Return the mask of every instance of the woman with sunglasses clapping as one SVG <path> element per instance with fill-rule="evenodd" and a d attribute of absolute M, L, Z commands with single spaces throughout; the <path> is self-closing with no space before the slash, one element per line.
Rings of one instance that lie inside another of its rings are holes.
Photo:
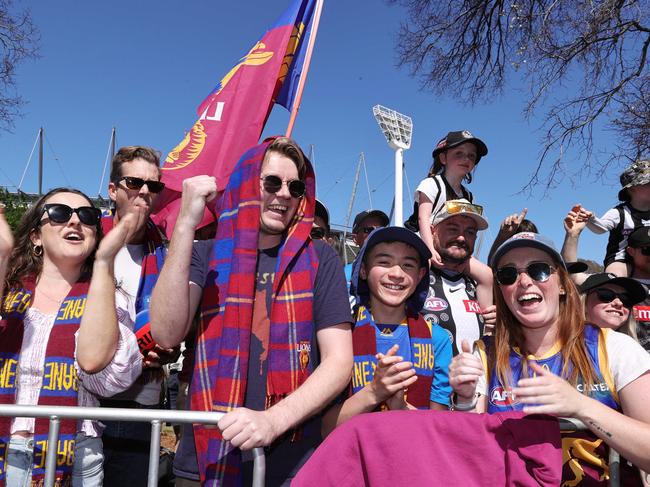
<path fill-rule="evenodd" d="M 601 329 L 585 323 L 578 293 L 568 274 L 564 261 L 551 242 L 539 234 L 519 233 L 507 240 L 495 253 L 491 262 L 494 271 L 497 320 L 494 336 L 476 342 L 475 352 L 471 353 L 469 343 L 463 342 L 463 352 L 454 358 L 450 366 L 450 383 L 455 392 L 452 403 L 457 410 L 491 413 L 518 410 L 531 414 L 540 413 L 580 419 L 590 431 L 563 433 L 563 485 L 599 485 L 609 479 L 607 444 L 637 466 L 644 469 L 650 468 L 650 408 L 646 407 L 650 399 L 650 356 L 632 338 L 608 329 Z M 639 482 L 638 472 L 622 461 L 622 485 L 634 485 Z"/>
<path fill-rule="evenodd" d="M 101 243 L 100 213 L 87 196 L 75 189 L 57 188 L 40 198 L 22 217 L 14 237 L 0 211 L 0 280 L 2 300 L 0 330 L 0 403 L 9 404 L 63 406 L 98 406 L 97 395 L 112 395 L 128 388 L 141 372 L 142 365 L 136 339 L 132 332 L 117 322 L 113 270 L 114 257 L 137 226 L 143 212 L 135 210 L 122 220 Z M 47 419 L 18 418 L 0 418 L 0 441 L 7 446 L 6 453 L 0 460 L 0 482 L 9 487 L 42 482 L 48 426 Z M 101 423 L 85 420 L 61 420 L 57 449 L 57 482 L 79 486 L 100 486 L 103 480 Z"/>

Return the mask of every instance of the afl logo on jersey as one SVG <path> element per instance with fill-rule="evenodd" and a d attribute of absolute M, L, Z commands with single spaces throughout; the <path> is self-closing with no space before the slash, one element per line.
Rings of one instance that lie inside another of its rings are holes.
<path fill-rule="evenodd" d="M 516 401 L 514 400 L 511 392 L 507 391 L 501 386 L 498 386 L 490 390 L 490 403 L 498 407 L 505 407 L 510 406 L 516 404 Z"/>
<path fill-rule="evenodd" d="M 424 308 L 429 311 L 437 312 L 438 311 L 442 311 L 448 308 L 448 302 L 438 297 L 429 296 L 426 300 L 424 304 Z"/>

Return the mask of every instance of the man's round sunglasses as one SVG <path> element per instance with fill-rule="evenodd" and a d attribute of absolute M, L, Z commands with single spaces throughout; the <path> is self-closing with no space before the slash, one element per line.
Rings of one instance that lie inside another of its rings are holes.
<path fill-rule="evenodd" d="M 361 227 L 358 229 L 358 233 L 370 234 L 373 231 L 378 228 L 381 228 L 381 226 L 363 226 L 365 227 Z"/>
<path fill-rule="evenodd" d="M 625 292 L 618 293 L 610 289 L 606 288 L 597 288 L 594 292 L 600 302 L 605 303 L 609 303 L 618 298 L 625 308 L 631 308 L 634 304 L 631 297 Z"/>
<path fill-rule="evenodd" d="M 165 187 L 165 183 L 155 180 L 146 180 L 136 177 L 124 176 L 115 181 L 118 183 L 124 181 L 126 187 L 131 190 L 140 190 L 146 183 L 148 190 L 152 193 L 160 193 Z"/>
<path fill-rule="evenodd" d="M 310 235 L 312 239 L 317 240 L 325 238 L 326 233 L 324 228 L 319 227 L 312 227 L 311 232 L 310 230 Z"/>
<path fill-rule="evenodd" d="M 101 211 L 97 208 L 89 206 L 83 206 L 74 209 L 67 205 L 55 203 L 56 204 L 45 204 L 43 207 L 43 213 L 47 213 L 49 220 L 55 223 L 67 223 L 71 218 L 73 213 L 76 213 L 81 223 L 90 226 L 96 226 L 99 224 L 101 216 Z M 41 220 L 41 225 L 43 221 Z"/>
<path fill-rule="evenodd" d="M 306 191 L 306 186 L 304 182 L 300 180 L 294 180 L 284 181 L 279 177 L 275 175 L 268 175 L 260 178 L 263 183 L 264 190 L 270 193 L 274 194 L 281 190 L 282 185 L 286 183 L 291 196 L 295 198 L 300 198 L 304 196 Z"/>
<path fill-rule="evenodd" d="M 519 269 L 514 266 L 506 266 L 501 268 L 496 271 L 495 275 L 497 282 L 501 285 L 510 285 L 515 283 L 520 273 L 524 272 L 534 280 L 538 282 L 547 282 L 554 270 L 555 270 L 550 264 L 543 262 L 533 262 L 523 269 Z"/>

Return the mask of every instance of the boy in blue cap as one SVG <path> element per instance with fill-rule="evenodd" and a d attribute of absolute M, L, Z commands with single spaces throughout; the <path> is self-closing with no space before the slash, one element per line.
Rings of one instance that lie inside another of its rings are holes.
<path fill-rule="evenodd" d="M 324 430 L 328 430 L 357 414 L 386 409 L 447 409 L 451 389 L 448 382 L 448 366 L 452 356 L 451 337 L 437 324 L 429 325 L 419 314 L 428 293 L 430 251 L 421 239 L 411 231 L 401 227 L 386 227 L 374 230 L 366 240 L 355 262 L 352 274 L 350 292 L 356 299 L 355 327 L 353 333 L 354 366 L 350 395 L 344 402 L 333 407 L 326 415 Z"/>

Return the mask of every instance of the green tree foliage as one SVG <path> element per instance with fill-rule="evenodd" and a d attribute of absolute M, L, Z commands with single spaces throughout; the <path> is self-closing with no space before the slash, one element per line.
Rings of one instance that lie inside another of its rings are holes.
<path fill-rule="evenodd" d="M 493 101 L 517 80 L 528 92 L 524 113 L 528 117 L 533 115 L 541 117 L 542 148 L 537 167 L 527 187 L 542 183 L 547 189 L 553 186 L 565 175 L 568 151 L 578 158 L 580 171 L 585 169 L 599 173 L 613 162 L 625 163 L 650 154 L 650 72 L 648 58 L 650 43 L 650 3 L 646 0 L 609 0 L 580 2 L 545 0 L 388 0 L 406 7 L 410 19 L 402 25 L 397 42 L 399 63 L 410 68 L 412 74 L 419 77 L 423 87 L 440 95 L 451 95 L 466 102 Z M 607 156 L 592 154 L 595 129 L 614 131 L 617 135 L 616 147 L 609 147 Z"/>
<path fill-rule="evenodd" d="M 0 203 L 5 204 L 5 216 L 12 230 L 16 230 L 19 220 L 29 207 L 30 203 L 28 199 L 18 194 L 18 195 L 10 193 L 5 188 L 0 188 Z"/>

